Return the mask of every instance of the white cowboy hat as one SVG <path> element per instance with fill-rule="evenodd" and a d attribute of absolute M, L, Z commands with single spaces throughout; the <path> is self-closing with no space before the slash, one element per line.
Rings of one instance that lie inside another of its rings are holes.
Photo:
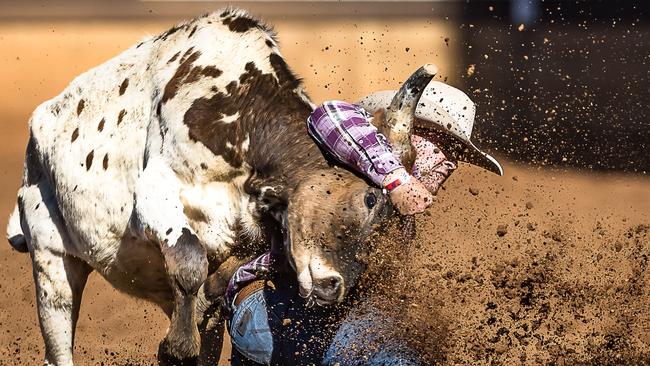
<path fill-rule="evenodd" d="M 455 152 L 454 157 L 459 160 L 464 161 L 483 168 L 499 175 L 503 175 L 503 169 L 496 159 L 480 149 L 471 139 L 476 107 L 469 97 L 459 89 L 438 81 L 431 81 L 426 87 L 419 101 L 415 111 L 416 127 L 438 130 L 444 134 L 453 138 L 452 144 L 457 146 L 446 146 Z M 394 89 L 372 93 L 356 103 L 372 113 L 380 108 L 388 108 L 396 92 Z"/>

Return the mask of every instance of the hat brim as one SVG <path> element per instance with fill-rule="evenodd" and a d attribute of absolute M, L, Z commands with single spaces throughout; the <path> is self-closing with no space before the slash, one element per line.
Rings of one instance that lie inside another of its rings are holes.
<path fill-rule="evenodd" d="M 499 162 L 492 156 L 484 152 L 466 136 L 461 132 L 450 133 L 448 130 L 441 126 L 428 120 L 415 117 L 414 133 L 423 137 L 439 141 L 444 146 L 445 152 L 449 152 L 455 159 L 475 165 L 501 176 L 504 174 L 503 169 Z"/>

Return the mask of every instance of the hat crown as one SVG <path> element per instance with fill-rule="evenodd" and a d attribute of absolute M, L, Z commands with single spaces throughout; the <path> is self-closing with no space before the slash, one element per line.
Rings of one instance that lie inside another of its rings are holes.
<path fill-rule="evenodd" d="M 497 160 L 480 149 L 471 139 L 475 117 L 476 107 L 470 98 L 462 91 L 439 81 L 431 81 L 427 86 L 418 102 L 415 112 L 415 117 L 421 121 L 420 126 L 428 126 L 454 138 L 464 146 L 465 150 L 459 155 L 459 159 L 484 168 L 499 175 L 503 175 L 503 170 Z M 387 90 L 374 93 L 363 98 L 358 104 L 370 111 L 374 111 L 380 108 L 387 108 L 397 91 Z"/>
<path fill-rule="evenodd" d="M 445 128 L 451 133 L 464 140 L 471 138 L 475 116 L 476 106 L 465 93 L 458 89 L 444 83 L 437 81 L 433 81 L 428 84 L 419 102 L 421 102 L 415 116 L 428 120 L 437 122 L 441 127 Z"/>

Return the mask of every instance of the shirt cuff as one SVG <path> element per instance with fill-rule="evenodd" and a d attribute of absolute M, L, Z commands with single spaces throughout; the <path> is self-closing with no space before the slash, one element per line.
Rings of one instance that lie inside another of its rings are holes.
<path fill-rule="evenodd" d="M 371 180 L 375 184 L 380 187 L 383 187 L 383 183 L 387 175 L 396 170 L 403 167 L 401 163 L 398 160 L 393 154 L 389 152 L 391 157 L 385 158 L 379 158 L 372 160 L 374 163 L 370 161 L 366 160 L 363 165 L 365 169 L 365 173 Z"/>

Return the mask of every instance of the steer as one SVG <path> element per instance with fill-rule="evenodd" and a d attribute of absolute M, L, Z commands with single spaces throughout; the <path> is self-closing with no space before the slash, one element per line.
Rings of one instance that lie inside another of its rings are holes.
<path fill-rule="evenodd" d="M 283 59 L 273 31 L 241 10 L 229 9 L 200 17 L 145 40 L 103 64 L 77 77 L 61 94 L 39 106 L 32 115 L 22 183 L 8 229 L 9 242 L 18 250 L 31 253 L 39 318 L 45 345 L 45 365 L 71 365 L 75 325 L 87 276 L 94 269 L 120 291 L 158 304 L 170 318 L 170 327 L 158 350 L 160 363 L 196 364 L 202 349 L 219 347 L 203 344 L 197 323 L 202 322 L 205 279 L 230 257 L 266 250 L 273 240 L 281 241 L 291 265 L 298 275 L 302 295 L 335 294 L 331 297 L 312 299 L 320 305 L 340 301 L 363 269 L 354 255 L 377 224 L 392 212 L 384 195 L 358 175 L 332 165 L 306 133 L 305 122 L 314 106 Z M 418 70 L 401 88 L 384 118 L 375 121 L 405 160 L 413 154 L 409 141 L 416 102 L 435 70 L 431 64 Z"/>

